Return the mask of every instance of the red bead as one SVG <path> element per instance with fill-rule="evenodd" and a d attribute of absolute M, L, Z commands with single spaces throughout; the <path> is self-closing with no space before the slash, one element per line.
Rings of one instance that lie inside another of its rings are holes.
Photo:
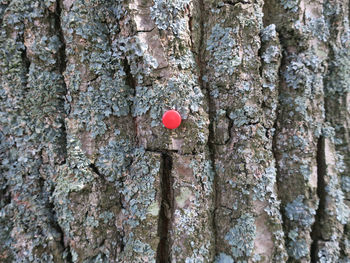
<path fill-rule="evenodd" d="M 162 119 L 164 126 L 169 129 L 174 129 L 178 127 L 181 123 L 181 117 L 179 113 L 177 111 L 173 110 L 168 110 L 170 111 L 165 112 Z"/>

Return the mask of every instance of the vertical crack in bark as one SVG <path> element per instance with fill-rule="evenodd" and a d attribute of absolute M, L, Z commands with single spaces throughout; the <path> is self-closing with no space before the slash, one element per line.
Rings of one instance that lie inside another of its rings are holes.
<path fill-rule="evenodd" d="M 61 238 L 60 243 L 63 249 L 66 249 L 66 255 L 65 262 L 72 263 L 72 255 L 70 250 L 70 246 L 65 246 L 65 242 L 64 239 L 65 235 L 63 230 L 59 224 L 57 219 L 57 215 L 55 210 L 54 209 L 54 204 L 53 202 L 49 202 L 48 204 L 48 208 L 51 212 L 53 218 L 52 219 L 52 225 L 57 232 L 61 235 Z"/>
<path fill-rule="evenodd" d="M 1 207 L 5 207 L 7 205 L 11 203 L 11 197 L 10 188 L 8 184 L 8 181 L 5 177 L 4 180 L 3 186 L 5 186 L 4 188 L 0 189 L 0 199 L 2 203 L 0 203 Z"/>
<path fill-rule="evenodd" d="M 277 198 L 279 201 L 283 201 L 282 200 L 280 192 L 282 191 L 280 185 L 282 181 L 281 173 L 278 161 L 278 152 L 277 145 L 278 123 L 281 118 L 282 113 L 281 110 L 280 93 L 281 95 L 281 81 L 283 78 L 283 73 L 282 71 L 285 66 L 286 62 L 286 58 L 284 52 L 284 46 L 282 42 L 282 33 L 276 30 L 279 35 L 280 42 L 281 48 L 281 63 L 279 68 L 278 79 L 278 86 L 277 84 L 278 91 L 278 95 L 276 111 L 276 118 L 273 126 L 274 130 L 272 141 L 272 153 L 275 161 L 276 175 Z M 287 239 L 288 235 L 285 222 L 287 221 L 285 214 L 283 210 L 283 206 L 282 202 L 280 202 L 279 209 L 281 217 L 282 223 L 282 227 L 284 234 L 284 239 L 286 245 L 287 243 Z"/>
<path fill-rule="evenodd" d="M 65 50 L 66 52 L 66 47 L 63 30 L 61 24 L 61 18 L 62 10 L 60 0 L 57 0 L 56 4 L 57 8 L 57 9 L 55 13 L 55 26 L 57 30 L 58 34 L 58 36 L 62 44 L 58 54 L 58 64 L 60 73 L 63 74 L 66 69 L 66 55 Z"/>
<path fill-rule="evenodd" d="M 171 174 L 173 162 L 172 158 L 171 153 L 167 152 L 162 152 L 162 169 L 160 185 L 161 185 L 161 204 L 159 216 L 158 227 L 158 235 L 160 239 L 159 244 L 157 250 L 156 263 L 164 263 L 169 262 L 170 258 L 170 251 L 171 243 L 170 236 L 171 224 L 174 211 L 174 204 L 173 183 L 173 179 Z"/>
<path fill-rule="evenodd" d="M 281 195 L 281 191 L 283 191 L 280 186 L 282 182 L 281 169 L 280 169 L 278 160 L 280 159 L 279 152 L 277 144 L 278 126 L 279 122 L 283 116 L 282 111 L 280 95 L 282 91 L 283 69 L 285 68 L 287 61 L 285 52 L 286 48 L 285 44 L 283 39 L 284 35 L 278 28 L 279 22 L 277 16 L 279 12 L 275 0 L 265 0 L 263 6 L 263 24 L 264 28 L 273 24 L 277 27 L 275 29 L 277 33 L 280 47 L 280 63 L 277 69 L 278 76 L 276 82 L 277 94 L 275 114 L 275 119 L 273 120 L 272 135 L 272 144 L 271 149 L 274 162 L 275 160 L 276 178 L 276 193 L 277 199 L 280 203 L 278 207 L 281 218 L 281 224 L 282 230 L 284 234 L 284 243 L 286 247 L 288 234 L 286 227 L 286 216 L 284 212 L 282 200 Z M 260 47 L 259 53 L 260 61 L 264 61 L 262 57 L 262 49 Z M 260 68 L 260 76 L 263 77 L 263 65 Z M 264 107 L 264 102 L 261 106 Z"/>
<path fill-rule="evenodd" d="M 60 0 L 57 0 L 56 5 L 56 12 L 54 13 L 55 17 L 55 27 L 58 33 L 58 36 L 62 44 L 58 53 L 58 69 L 63 78 L 64 96 L 65 98 L 67 94 L 67 88 L 63 75 L 66 69 L 67 58 L 66 57 L 66 47 L 63 30 L 61 24 L 61 16 L 62 12 Z M 62 124 L 62 128 L 63 138 L 65 143 L 63 148 L 64 154 L 64 158 L 63 163 L 67 162 L 66 161 L 67 153 L 67 132 L 65 123 L 63 118 Z M 62 103 L 66 103 L 68 102 L 64 102 Z M 63 108 L 65 108 L 64 106 L 63 104 Z"/>
<path fill-rule="evenodd" d="M 137 83 L 134 77 L 131 72 L 131 68 L 127 58 L 125 58 L 123 62 L 123 68 L 125 72 L 126 76 L 125 83 L 126 81 L 126 85 L 128 85 L 133 91 L 133 97 L 137 96 L 136 95 L 136 89 Z M 135 138 L 136 144 L 138 144 L 137 128 L 137 124 L 136 117 L 133 117 L 133 119 Z M 130 109 L 130 113 L 132 111 L 131 107 Z M 132 113 L 131 114 L 132 116 Z"/>
<path fill-rule="evenodd" d="M 196 51 L 194 49 L 194 43 L 192 34 L 193 18 L 191 14 L 189 16 L 188 24 L 190 32 L 190 36 L 191 50 L 195 55 L 196 53 Z"/>
<path fill-rule="evenodd" d="M 55 29 L 57 30 L 57 34 L 62 44 L 58 52 L 57 59 L 57 67 L 59 72 L 62 76 L 63 80 L 62 83 L 64 90 L 63 96 L 66 97 L 67 93 L 67 87 L 63 75 L 66 69 L 67 58 L 66 57 L 66 46 L 62 27 L 61 22 L 62 8 L 62 4 L 60 0 L 56 0 L 56 10 L 54 13 Z M 49 208 L 53 215 L 53 223 L 56 230 L 61 234 L 61 238 L 60 242 L 62 246 L 66 251 L 66 259 L 65 257 L 66 262 L 73 262 L 69 244 L 66 245 L 64 240 L 65 238 L 65 234 L 58 222 L 56 212 L 52 203 L 51 203 Z M 62 129 L 63 139 L 64 143 L 62 148 L 63 152 L 63 160 L 61 164 L 63 164 L 66 162 L 67 154 L 67 131 L 65 123 L 64 118 L 62 118 Z M 61 101 L 64 105 L 64 100 Z M 63 105 L 63 109 L 65 108 Z"/>
<path fill-rule="evenodd" d="M 231 131 L 233 127 L 233 120 L 229 117 L 229 113 L 227 111 L 226 113 L 226 117 L 229 122 L 228 129 L 228 138 L 225 140 L 224 145 L 228 143 L 231 139 L 232 136 Z M 212 138 L 213 141 L 211 142 L 214 142 L 214 138 Z M 213 157 L 214 159 L 214 155 L 213 153 Z M 214 134 L 213 135 L 214 137 Z"/>
<path fill-rule="evenodd" d="M 137 85 L 136 81 L 131 72 L 131 68 L 127 58 L 125 58 L 123 62 L 123 68 L 125 72 L 126 76 L 126 80 L 125 80 L 127 85 L 134 90 L 134 94 L 136 90 L 136 85 Z"/>
<path fill-rule="evenodd" d="M 23 44 L 24 47 L 21 54 L 22 61 L 25 71 L 23 77 L 23 82 L 24 90 L 27 90 L 29 74 L 30 66 L 31 63 L 29 57 L 27 55 L 27 49 L 25 45 L 24 44 L 24 35 L 21 35 L 20 40 Z"/>
<path fill-rule="evenodd" d="M 9 5 L 11 1 L 9 1 L 5 4 L 6 3 L 1 3 L 0 6 L 0 25 L 2 28 L 3 21 L 3 17 L 6 12 L 6 10 Z"/>
<path fill-rule="evenodd" d="M 347 35 L 346 31 L 341 31 L 349 26 L 350 15 L 350 1 L 344 1 L 344 10 L 341 6 L 341 1 L 334 1 L 334 7 L 337 12 L 328 16 L 329 22 L 328 27 L 330 35 L 328 43 L 328 54 L 327 63 L 328 65 L 324 85 L 325 122 L 330 124 L 331 127 L 335 128 L 335 133 L 334 138 L 341 138 L 344 144 L 337 145 L 334 141 L 333 144 L 336 155 L 345 157 L 349 155 L 347 150 L 344 148 L 346 141 L 343 140 L 346 135 L 346 123 L 344 127 L 344 122 L 346 118 L 346 93 L 338 92 L 333 93 L 332 89 L 339 87 L 340 86 L 335 85 L 334 78 L 339 78 L 340 83 L 346 79 L 349 82 L 347 78 L 342 79 L 341 75 L 337 74 L 340 67 L 337 62 L 337 54 L 342 55 L 342 49 L 348 47 L 345 43 L 339 42 L 343 35 Z M 339 254 L 339 259 L 342 258 L 343 260 L 348 259 L 349 252 L 348 248 L 349 226 L 349 222 L 343 225 L 343 232 L 338 233 L 340 237 L 338 239 L 340 249 Z M 345 171 L 336 171 L 338 179 L 342 185 L 343 182 L 342 175 L 347 175 Z M 346 198 L 346 194 L 341 184 L 338 189 L 343 191 L 345 204 L 347 204 L 350 200 Z M 335 161 L 335 165 L 339 164 L 344 161 L 337 160 L 338 156 Z M 325 6 L 331 3 L 331 1 L 326 1 L 324 5 Z M 337 127 L 343 127 L 339 131 Z M 342 20 L 347 17 L 349 20 Z M 335 230 L 340 232 L 339 229 Z M 329 177 L 327 179 L 332 180 Z"/>
<path fill-rule="evenodd" d="M 319 199 L 319 203 L 315 218 L 315 221 L 312 227 L 311 238 L 312 238 L 311 251 L 310 250 L 311 256 L 311 262 L 315 263 L 318 262 L 318 256 L 317 258 L 318 248 L 318 241 L 322 239 L 322 234 L 321 230 L 322 226 L 322 216 L 325 211 L 326 196 L 327 194 L 325 190 L 325 177 L 326 173 L 325 150 L 325 142 L 322 136 L 318 139 L 317 148 L 317 195 Z"/>
<path fill-rule="evenodd" d="M 90 167 L 93 172 L 97 175 L 104 181 L 106 181 L 105 176 L 102 174 L 100 172 L 97 167 L 94 163 L 90 163 L 89 167 Z"/>
<path fill-rule="evenodd" d="M 215 167 L 215 162 L 214 127 L 213 127 L 215 116 L 215 106 L 210 95 L 210 91 L 209 86 L 204 83 L 203 78 L 205 74 L 206 70 L 205 55 L 205 45 L 206 43 L 204 38 L 205 34 L 205 26 L 206 12 L 204 2 L 204 0 L 198 0 L 199 8 L 200 12 L 199 17 L 200 17 L 199 26 L 200 33 L 199 44 L 199 48 L 197 58 L 197 63 L 199 70 L 199 84 L 202 91 L 206 92 L 207 98 L 208 107 L 209 123 L 209 130 L 208 143 L 209 157 L 211 161 L 214 175 L 213 186 L 214 191 L 213 192 L 214 207 L 213 211 L 212 226 L 214 238 L 213 237 L 214 243 L 213 245 L 214 249 L 214 255 L 216 255 L 217 249 L 216 243 L 217 241 L 216 215 L 216 210 L 218 205 L 217 196 L 217 177 Z M 230 127 L 229 128 L 229 138 L 231 138 Z"/>

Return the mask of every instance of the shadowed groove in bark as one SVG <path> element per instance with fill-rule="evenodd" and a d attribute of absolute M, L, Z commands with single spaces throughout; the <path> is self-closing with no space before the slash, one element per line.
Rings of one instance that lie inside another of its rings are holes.
<path fill-rule="evenodd" d="M 123 65 L 126 76 L 126 84 L 134 90 L 135 93 L 136 84 L 136 81 L 131 73 L 131 69 L 127 59 L 126 57 L 123 62 Z"/>
<path fill-rule="evenodd" d="M 56 12 L 54 13 L 55 17 L 55 26 L 58 32 L 58 36 L 62 44 L 62 45 L 58 53 L 59 65 L 59 70 L 61 74 L 63 74 L 66 68 L 66 55 L 65 50 L 66 52 L 66 46 L 63 32 L 61 24 L 61 13 L 62 15 L 61 1 L 59 0 L 57 0 L 56 4 L 57 8 Z"/>
<path fill-rule="evenodd" d="M 216 250 L 217 234 L 216 221 L 215 217 L 217 206 L 217 177 L 215 169 L 215 156 L 214 133 L 214 129 L 213 125 L 215 116 L 215 108 L 213 102 L 211 98 L 209 87 L 204 83 L 203 78 L 205 74 L 206 65 L 205 62 L 205 42 L 204 37 L 205 31 L 205 23 L 206 15 L 205 17 L 206 12 L 204 4 L 204 0 L 198 0 L 198 2 L 200 13 L 199 30 L 200 34 L 198 55 L 197 53 L 196 61 L 199 71 L 198 81 L 201 89 L 204 92 L 206 92 L 208 106 L 209 124 L 208 148 L 209 152 L 209 157 L 211 161 L 212 169 L 214 174 L 213 189 L 214 206 L 213 211 L 212 226 L 214 238 L 214 255 L 216 255 L 217 249 Z M 229 132 L 229 137 L 228 142 L 231 138 L 230 129 L 232 126 L 230 124 L 228 134 Z"/>
<path fill-rule="evenodd" d="M 62 76 L 66 69 L 67 58 L 66 57 L 66 46 L 63 31 L 61 24 L 61 17 L 62 11 L 61 4 L 63 4 L 60 0 L 56 0 L 56 12 L 54 13 L 55 23 L 55 27 L 58 33 L 58 36 L 62 44 L 58 53 L 58 69 L 60 73 Z M 67 132 L 65 124 L 63 119 L 62 124 L 62 130 L 65 143 L 63 148 L 64 152 L 64 158 L 63 163 L 67 162 L 66 161 L 67 151 Z M 63 78 L 63 82 L 65 93 L 64 97 L 67 93 L 67 87 L 65 82 Z M 64 102 L 62 103 L 68 103 L 68 101 Z"/>
<path fill-rule="evenodd" d="M 0 199 L 2 203 L 0 203 L 0 206 L 1 204 L 3 208 L 4 207 L 9 204 L 11 203 L 11 194 L 9 190 L 11 188 L 7 185 L 7 181 L 8 180 L 4 179 L 5 183 L 3 184 L 7 186 L 6 187 L 2 189 L 0 189 Z"/>
<path fill-rule="evenodd" d="M 326 195 L 325 186 L 325 182 L 324 178 L 326 174 L 325 150 L 325 142 L 322 136 L 318 139 L 317 150 L 317 193 L 319 200 L 319 204 L 318 208 L 316 212 L 315 221 L 312 227 L 311 237 L 313 241 L 312 241 L 310 253 L 311 253 L 311 262 L 314 263 L 318 262 L 318 256 L 317 258 L 318 248 L 318 241 L 322 239 L 322 235 L 321 231 L 322 225 L 322 216 L 325 212 Z"/>
<path fill-rule="evenodd" d="M 100 172 L 94 163 L 91 163 L 89 166 L 93 172 L 97 175 L 104 181 L 106 181 L 105 178 L 106 177 L 102 174 Z"/>
<path fill-rule="evenodd" d="M 24 44 L 24 36 L 23 33 L 20 37 L 20 42 L 22 42 L 23 44 L 23 49 L 21 53 L 22 62 L 25 69 L 25 73 L 23 77 L 23 82 L 24 90 L 27 90 L 28 83 L 28 79 L 30 67 L 31 62 L 27 55 L 27 48 Z"/>
<path fill-rule="evenodd" d="M 123 61 L 123 68 L 125 72 L 126 76 L 125 82 L 133 91 L 133 97 L 137 96 L 136 95 L 136 89 L 137 83 L 132 73 L 131 72 L 131 68 L 127 58 L 126 57 Z M 133 120 L 135 136 L 136 143 L 138 143 L 137 130 L 137 124 L 136 117 L 132 117 Z"/>
<path fill-rule="evenodd" d="M 58 51 L 57 60 L 57 65 L 59 73 L 61 74 L 63 79 L 62 84 L 64 87 L 64 96 L 68 95 L 67 94 L 67 87 L 63 75 L 66 69 L 66 65 L 67 61 L 66 56 L 66 46 L 62 27 L 61 22 L 62 7 L 63 3 L 59 0 L 56 0 L 56 11 L 52 14 L 55 22 L 55 29 L 62 45 Z M 55 229 L 60 233 L 61 237 L 60 242 L 62 246 L 66 251 L 66 256 L 65 261 L 71 263 L 72 261 L 72 256 L 69 244 L 65 245 L 65 240 L 64 242 L 65 234 L 57 220 L 56 211 L 55 211 L 53 203 L 50 203 L 50 210 L 53 215 L 54 225 Z M 63 117 L 62 124 L 62 131 L 64 144 L 62 148 L 64 152 L 63 154 L 64 158 L 61 164 L 63 164 L 66 162 L 67 154 L 67 131 Z M 62 103 L 68 103 L 68 101 L 62 101 Z M 51 195 L 52 197 L 52 192 Z"/>
<path fill-rule="evenodd" d="M 277 88 L 278 88 L 278 98 L 276 110 L 276 118 L 273 126 L 274 130 L 272 141 L 272 153 L 275 161 L 276 175 L 277 197 L 278 200 L 281 201 L 280 190 L 281 192 L 280 186 L 281 180 L 282 180 L 279 166 L 277 152 L 278 154 L 277 145 L 277 138 L 278 122 L 280 119 L 282 114 L 281 111 L 281 105 L 279 96 L 281 92 L 281 81 L 283 78 L 283 73 L 282 71 L 286 63 L 286 58 L 284 54 L 283 44 L 281 38 L 281 32 L 277 31 L 277 28 L 276 30 L 278 34 L 279 34 L 281 47 L 281 63 L 279 69 L 279 80 Z M 282 208 L 282 203 L 280 203 L 279 209 L 281 216 L 282 222 L 282 226 L 284 234 L 285 244 L 286 242 L 286 237 L 288 236 L 287 234 L 285 222 L 286 222 L 286 218 L 283 207 Z"/>
<path fill-rule="evenodd" d="M 224 4 L 230 5 L 234 6 L 239 3 L 244 4 L 249 4 L 250 2 L 251 1 L 241 0 L 230 0 L 228 1 L 223 1 Z"/>
<path fill-rule="evenodd" d="M 350 1 L 343 1 L 344 9 L 338 13 L 329 16 L 330 22 L 329 31 L 330 29 L 330 36 L 328 44 L 329 49 L 328 58 L 328 66 L 324 91 L 325 95 L 325 121 L 335 128 L 335 138 L 345 138 L 342 136 L 346 135 L 346 130 L 341 131 L 348 125 L 342 123 L 344 116 L 346 119 L 346 109 L 342 107 L 346 104 L 347 97 L 346 93 L 340 93 L 332 91 L 332 87 L 335 83 L 331 80 L 337 75 L 337 71 L 343 67 L 339 65 L 335 66 L 337 59 L 337 54 L 342 48 L 347 46 L 345 42 L 341 44 L 339 41 L 345 32 L 341 33 L 345 24 L 349 25 L 345 21 L 341 22 L 339 20 L 342 16 L 341 12 L 344 11 L 350 20 Z M 350 234 L 350 225 L 349 222 L 344 225 L 343 231 L 339 240 L 340 252 L 339 254 L 341 258 L 348 259 L 349 257 L 349 249 L 348 242 Z M 334 144 L 335 154 L 339 156 L 350 156 L 346 150 L 340 145 Z M 341 4 L 341 1 L 334 1 L 334 8 L 338 9 Z M 338 178 L 342 184 L 342 174 L 345 172 L 337 171 Z M 337 157 L 335 164 L 338 165 L 342 162 Z M 348 207 L 350 199 L 344 199 Z M 328 4 L 333 1 L 327 1 L 324 3 Z M 346 197 L 346 192 L 342 189 L 344 193 Z M 345 13 L 343 17 L 346 17 Z M 341 78 L 337 80 L 341 80 Z M 337 131 L 341 127 L 341 129 Z"/>
<path fill-rule="evenodd" d="M 273 127 L 272 150 L 273 159 L 275 160 L 276 177 L 277 199 L 281 202 L 280 188 L 280 183 L 282 179 L 280 169 L 278 162 L 277 138 L 278 122 L 282 117 L 280 97 L 282 85 L 281 80 L 283 80 L 283 72 L 282 72 L 285 67 L 286 63 L 285 49 L 283 39 L 283 32 L 279 31 L 277 25 L 276 26 L 276 31 L 278 35 L 281 47 L 281 59 L 278 71 L 278 85 L 277 83 L 278 94 L 276 110 L 276 118 L 274 121 Z M 274 10 L 276 4 L 276 0 L 265 0 L 263 7 L 263 26 L 266 27 L 271 24 L 277 24 L 274 20 L 275 20 L 276 10 Z M 286 217 L 281 203 L 280 202 L 279 209 L 280 213 L 282 222 L 282 230 L 283 228 L 285 243 L 286 241 L 287 234 L 284 222 L 286 222 Z M 261 57 L 261 50 L 259 50 L 259 57 Z M 260 71 L 260 75 L 263 73 Z M 262 67 L 259 69 L 262 70 Z"/>
<path fill-rule="evenodd" d="M 159 244 L 158 244 L 156 260 L 157 263 L 164 263 L 169 262 L 170 254 L 170 233 L 172 220 L 174 209 L 174 197 L 172 188 L 173 182 L 171 172 L 172 170 L 173 160 L 170 152 L 163 152 L 162 155 L 161 182 L 160 180 L 161 192 L 161 205 L 159 214 L 158 227 Z"/>
<path fill-rule="evenodd" d="M 48 208 L 51 212 L 53 218 L 51 219 L 53 220 L 52 225 L 55 229 L 61 236 L 60 245 L 61 243 L 62 248 L 66 249 L 66 255 L 65 262 L 72 263 L 72 256 L 69 244 L 67 247 L 65 246 L 64 237 L 65 235 L 63 230 L 59 224 L 58 224 L 56 212 L 54 209 L 54 203 L 50 201 L 48 205 Z"/>
<path fill-rule="evenodd" d="M 234 124 L 232 119 L 229 117 L 229 113 L 227 111 L 226 114 L 226 118 L 227 118 L 229 122 L 228 129 L 228 137 L 226 141 L 223 143 L 226 144 L 230 141 L 232 136 L 230 131 L 231 131 L 233 127 L 233 123 Z M 214 156 L 213 159 L 214 161 Z"/>
<path fill-rule="evenodd" d="M 0 26 L 2 26 L 3 20 L 3 16 L 5 12 L 11 1 L 8 1 L 6 4 L 2 3 L 0 5 Z"/>

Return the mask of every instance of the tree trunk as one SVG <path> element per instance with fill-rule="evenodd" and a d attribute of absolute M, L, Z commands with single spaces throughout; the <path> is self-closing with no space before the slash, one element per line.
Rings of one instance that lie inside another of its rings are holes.
<path fill-rule="evenodd" d="M 171 0 L 0 0 L 0 106 L 1 172 L 0 185 L 0 262 L 184 262 L 188 263 L 211 262 L 223 263 L 246 262 L 350 262 L 350 56 L 349 1 L 343 0 Z M 162 123 L 162 115 L 171 108 L 181 113 L 182 123 L 178 129 L 166 129 Z"/>

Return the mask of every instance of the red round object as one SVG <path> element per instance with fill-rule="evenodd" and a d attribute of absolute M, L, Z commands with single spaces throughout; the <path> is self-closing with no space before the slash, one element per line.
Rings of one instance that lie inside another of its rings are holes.
<path fill-rule="evenodd" d="M 165 112 L 162 119 L 164 126 L 169 129 L 174 129 L 178 127 L 181 123 L 181 117 L 179 113 L 177 111 L 173 110 L 168 110 L 170 111 Z"/>

